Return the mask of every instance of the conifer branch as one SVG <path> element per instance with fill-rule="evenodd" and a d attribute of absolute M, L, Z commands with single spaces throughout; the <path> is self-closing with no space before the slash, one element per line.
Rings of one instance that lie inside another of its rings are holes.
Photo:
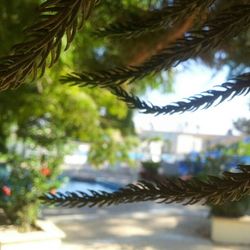
<path fill-rule="evenodd" d="M 216 205 L 231 201 L 237 201 L 245 196 L 250 195 L 250 166 L 244 166 L 239 166 L 240 172 L 235 173 L 231 172 L 224 172 L 222 177 L 210 176 L 204 181 L 201 180 L 196 177 L 188 181 L 186 181 L 179 179 L 174 180 L 166 178 L 165 180 L 159 183 L 152 183 L 141 181 L 136 184 L 131 184 L 112 193 L 101 191 L 91 191 L 91 195 L 83 192 L 68 192 L 65 194 L 60 193 L 54 194 L 47 194 L 40 198 L 46 204 L 68 207 L 82 207 L 87 206 L 91 207 L 96 206 L 109 206 L 113 204 L 129 203 L 145 201 L 156 201 L 162 203 L 171 203 L 173 202 L 185 204 L 194 204 L 200 202 L 204 204 L 212 204 Z"/>
<path fill-rule="evenodd" d="M 212 106 L 215 102 L 219 100 L 218 105 L 226 100 L 230 100 L 235 97 L 241 95 L 250 93 L 250 73 L 246 73 L 236 77 L 232 80 L 224 83 L 220 85 L 216 86 L 219 89 L 214 89 L 208 90 L 196 95 L 186 98 L 182 101 L 177 102 L 164 106 L 157 106 L 142 100 L 140 98 L 129 93 L 119 86 L 112 86 L 107 88 L 121 100 L 125 102 L 130 108 L 138 109 L 144 113 L 157 115 L 162 114 L 167 114 L 182 113 L 188 111 L 195 111 L 200 108 L 206 109 Z"/>
<path fill-rule="evenodd" d="M 100 37 L 108 36 L 112 36 L 124 38 L 129 39 L 137 37 L 149 32 L 154 32 L 162 29 L 166 29 L 170 27 L 175 23 L 179 21 L 183 20 L 190 16 L 190 14 L 197 10 L 201 11 L 209 7 L 215 0 L 193 0 L 189 1 L 177 0 L 179 1 L 174 1 L 173 5 L 167 6 L 159 10 L 155 10 L 147 12 L 143 16 L 123 21 L 124 22 L 113 23 L 106 27 L 100 28 L 94 33 Z"/>
<path fill-rule="evenodd" d="M 10 88 L 15 88 L 22 84 L 28 75 L 33 74 L 35 79 L 38 70 L 41 70 L 41 75 L 43 74 L 49 57 L 50 57 L 49 66 L 50 67 L 57 61 L 60 55 L 62 44 L 62 38 L 66 33 L 67 43 L 65 49 L 66 51 L 71 43 L 75 35 L 77 29 L 78 29 L 82 26 L 84 21 L 88 18 L 93 8 L 97 4 L 98 0 L 48 0 L 40 5 L 40 20 L 35 24 L 26 29 L 26 41 L 18 44 L 13 47 L 11 55 L 0 58 L 0 91 Z"/>
<path fill-rule="evenodd" d="M 172 66 L 176 66 L 180 63 L 197 56 L 202 53 L 215 48 L 224 40 L 235 36 L 244 30 L 250 27 L 250 4 L 243 5 L 235 5 L 226 10 L 209 21 L 199 30 L 186 33 L 184 39 L 179 39 L 174 43 L 157 54 L 153 56 L 148 60 L 142 64 L 137 66 L 117 67 L 107 71 L 102 71 L 90 73 L 86 72 L 69 74 L 62 78 L 62 82 L 72 82 L 76 85 L 83 86 L 89 85 L 96 86 L 110 86 L 114 84 L 119 85 L 125 83 L 129 83 L 142 78 L 152 73 L 156 73 L 164 69 L 167 70 Z"/>

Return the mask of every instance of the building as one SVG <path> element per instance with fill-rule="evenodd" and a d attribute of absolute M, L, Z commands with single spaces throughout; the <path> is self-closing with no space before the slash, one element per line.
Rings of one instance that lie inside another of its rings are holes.
<path fill-rule="evenodd" d="M 142 141 L 142 150 L 145 154 L 149 154 L 151 159 L 156 161 L 163 157 L 164 159 L 164 155 L 170 159 L 172 156 L 172 160 L 181 159 L 187 154 L 194 152 L 198 152 L 205 151 L 214 146 L 220 144 L 225 145 L 229 145 L 243 140 L 245 136 L 236 136 L 229 133 L 226 135 L 214 135 L 194 133 L 177 132 L 173 132 L 147 131 L 145 130 L 140 132 L 139 136 Z"/>

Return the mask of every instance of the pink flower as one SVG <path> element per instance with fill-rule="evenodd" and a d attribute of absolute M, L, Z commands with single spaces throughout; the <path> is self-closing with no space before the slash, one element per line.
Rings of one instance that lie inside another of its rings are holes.
<path fill-rule="evenodd" d="M 5 196 L 11 196 L 11 188 L 7 186 L 3 186 L 2 188 L 2 192 L 3 192 Z"/>

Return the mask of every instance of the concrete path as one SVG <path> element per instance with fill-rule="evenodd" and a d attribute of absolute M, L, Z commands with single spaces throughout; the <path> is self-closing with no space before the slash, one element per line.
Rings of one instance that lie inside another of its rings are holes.
<path fill-rule="evenodd" d="M 229 246 L 214 244 L 209 237 L 209 226 L 208 211 L 205 207 L 197 206 L 166 205 L 151 203 L 129 204 L 107 208 L 94 208 L 90 209 L 86 208 L 80 209 L 47 209 L 44 211 L 45 217 L 55 222 L 67 235 L 62 246 L 62 250 L 159 250 L 250 250 L 250 246 Z"/>

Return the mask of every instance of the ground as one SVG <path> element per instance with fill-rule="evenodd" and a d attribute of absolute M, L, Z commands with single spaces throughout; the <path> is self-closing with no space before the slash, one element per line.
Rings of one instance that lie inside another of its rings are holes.
<path fill-rule="evenodd" d="M 209 233 L 210 229 L 208 211 L 207 207 L 198 206 L 166 205 L 146 202 L 144 203 L 128 204 L 106 208 L 93 208 L 71 209 L 44 209 L 44 216 L 56 223 L 67 235 L 63 242 L 62 250 L 167 250 L 249 250 L 250 246 L 230 246 L 215 244 L 210 239 Z"/>

